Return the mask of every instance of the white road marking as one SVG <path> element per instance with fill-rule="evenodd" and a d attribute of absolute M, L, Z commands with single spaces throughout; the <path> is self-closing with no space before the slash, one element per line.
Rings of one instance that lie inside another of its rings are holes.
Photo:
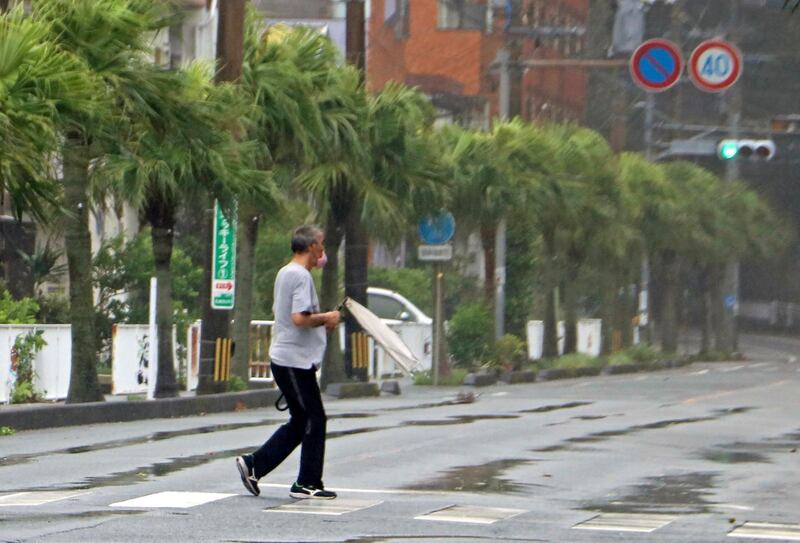
<path fill-rule="evenodd" d="M 452 505 L 414 518 L 418 520 L 440 521 L 477 524 L 490 524 L 516 516 L 526 512 L 526 510 L 470 506 Z"/>
<path fill-rule="evenodd" d="M 731 537 L 764 539 L 793 541 L 800 541 L 800 524 L 782 524 L 755 522 L 745 522 L 745 524 L 733 530 L 727 534 Z"/>
<path fill-rule="evenodd" d="M 352 512 L 369 508 L 383 503 L 383 501 L 354 500 L 338 498 L 333 500 L 322 500 L 306 499 L 294 501 L 280 506 L 264 509 L 265 512 L 293 513 L 323 515 L 341 515 Z"/>
<path fill-rule="evenodd" d="M 605 513 L 596 516 L 588 520 L 575 525 L 572 529 L 649 533 L 661 528 L 672 522 L 675 518 L 674 516 L 658 514 Z"/>
<path fill-rule="evenodd" d="M 375 494 L 387 494 L 410 495 L 450 495 L 455 494 L 458 492 L 409 490 L 397 489 L 360 489 L 335 487 L 325 487 L 338 493 L 352 493 Z M 291 485 L 287 484 L 259 483 L 260 488 L 275 488 L 288 490 Z"/>
<path fill-rule="evenodd" d="M 73 490 L 71 491 L 40 491 L 22 492 L 0 496 L 0 506 L 36 506 L 52 502 L 66 499 L 78 496 L 90 492 L 85 490 Z"/>
<path fill-rule="evenodd" d="M 755 508 L 749 506 L 745 506 L 733 504 L 717 504 L 712 507 L 718 509 L 727 509 L 747 511 L 751 511 Z"/>
<path fill-rule="evenodd" d="M 724 368 L 719 371 L 723 372 L 730 372 L 737 371 L 745 367 L 744 365 L 740 365 L 730 368 Z"/>
<path fill-rule="evenodd" d="M 690 373 L 689 375 L 697 375 L 697 376 L 706 374 L 711 370 L 707 369 L 704 369 L 699 371 Z"/>
<path fill-rule="evenodd" d="M 110 504 L 110 507 L 159 508 L 189 508 L 234 496 L 237 494 L 193 492 L 180 492 L 168 491 L 148 495 L 133 499 Z"/>

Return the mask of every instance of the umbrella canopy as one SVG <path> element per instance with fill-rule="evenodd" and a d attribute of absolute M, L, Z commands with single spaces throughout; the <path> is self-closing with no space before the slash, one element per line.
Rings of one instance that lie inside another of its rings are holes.
<path fill-rule="evenodd" d="M 345 298 L 342 305 L 359 324 L 385 351 L 402 371 L 410 376 L 416 369 L 420 362 L 395 331 L 388 327 L 380 318 L 365 307 L 351 298 Z"/>

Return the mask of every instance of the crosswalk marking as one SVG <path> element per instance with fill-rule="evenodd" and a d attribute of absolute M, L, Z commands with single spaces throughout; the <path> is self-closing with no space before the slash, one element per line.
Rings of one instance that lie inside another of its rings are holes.
<path fill-rule="evenodd" d="M 780 524 L 760 522 L 746 522 L 741 526 L 736 528 L 728 534 L 729 537 L 750 538 L 792 541 L 800 541 L 800 524 Z"/>
<path fill-rule="evenodd" d="M 670 515 L 656 514 L 610 513 L 606 513 L 595 516 L 588 520 L 575 525 L 572 529 L 650 533 L 667 525 L 676 518 Z"/>
<path fill-rule="evenodd" d="M 455 505 L 452 505 L 414 518 L 418 520 L 428 520 L 465 523 L 480 524 L 491 524 L 527 512 L 527 510 Z"/>
<path fill-rule="evenodd" d="M 234 496 L 237 494 L 193 492 L 180 492 L 168 491 L 148 495 L 137 498 L 110 504 L 110 507 L 155 508 L 189 508 Z"/>
<path fill-rule="evenodd" d="M 89 491 L 75 490 L 69 491 L 40 491 L 22 492 L 0 496 L 0 506 L 36 506 L 77 496 L 87 493 Z"/>
<path fill-rule="evenodd" d="M 266 512 L 295 513 L 325 515 L 341 515 L 369 508 L 383 503 L 383 501 L 357 500 L 338 498 L 334 500 L 321 500 L 307 499 L 288 503 L 275 507 L 271 507 L 263 510 Z"/>

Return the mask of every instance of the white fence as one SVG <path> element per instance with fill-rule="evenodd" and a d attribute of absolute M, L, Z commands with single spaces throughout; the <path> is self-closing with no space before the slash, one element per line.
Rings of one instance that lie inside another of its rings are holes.
<path fill-rule="evenodd" d="M 71 338 L 70 325 L 0 325 L 0 402 L 7 404 L 10 400 L 10 394 L 16 379 L 16 369 L 12 359 L 12 350 L 17 337 L 36 331 L 43 331 L 43 338 L 47 344 L 35 357 L 33 362 L 34 376 L 34 388 L 49 400 L 66 399 L 69 389 L 71 366 Z"/>
<path fill-rule="evenodd" d="M 271 332 L 273 321 L 251 321 L 250 340 L 249 373 L 249 381 L 273 382 L 269 369 L 269 347 L 272 337 Z M 398 323 L 389 325 L 401 338 L 420 361 L 419 370 L 430 370 L 431 364 L 432 326 L 416 323 Z M 201 321 L 196 321 L 187 331 L 187 391 L 196 389 L 199 377 L 199 352 L 201 329 Z M 391 358 L 369 338 L 369 374 L 376 378 L 395 373 L 397 371 Z M 338 326 L 340 346 L 344 349 L 344 326 Z"/>
<path fill-rule="evenodd" d="M 112 329 L 112 394 L 138 394 L 147 392 L 149 373 L 149 326 L 145 324 L 115 324 Z M 176 339 L 175 328 L 173 328 L 173 357 L 176 376 L 179 371 L 180 365 L 176 350 Z"/>
<path fill-rule="evenodd" d="M 602 353 L 602 321 L 598 319 L 579 319 L 577 327 L 577 352 L 596 357 Z M 544 321 L 528 321 L 526 328 L 527 335 L 528 355 L 529 360 L 537 360 L 542 358 L 544 335 Z M 559 354 L 563 353 L 564 346 L 565 326 L 563 321 L 558 321 L 558 348 Z"/>

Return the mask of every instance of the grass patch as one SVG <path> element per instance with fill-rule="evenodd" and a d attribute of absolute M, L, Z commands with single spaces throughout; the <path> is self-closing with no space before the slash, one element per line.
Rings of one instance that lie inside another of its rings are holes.
<path fill-rule="evenodd" d="M 461 368 L 451 368 L 449 375 L 442 379 L 440 379 L 439 386 L 459 386 L 463 384 L 464 379 L 469 372 L 467 369 Z M 414 385 L 427 386 L 433 385 L 432 373 L 428 371 L 416 373 L 414 376 Z"/>
<path fill-rule="evenodd" d="M 5 426 L 0 426 L 0 436 L 8 436 L 13 435 L 17 432 L 16 431 L 13 427 Z"/>

